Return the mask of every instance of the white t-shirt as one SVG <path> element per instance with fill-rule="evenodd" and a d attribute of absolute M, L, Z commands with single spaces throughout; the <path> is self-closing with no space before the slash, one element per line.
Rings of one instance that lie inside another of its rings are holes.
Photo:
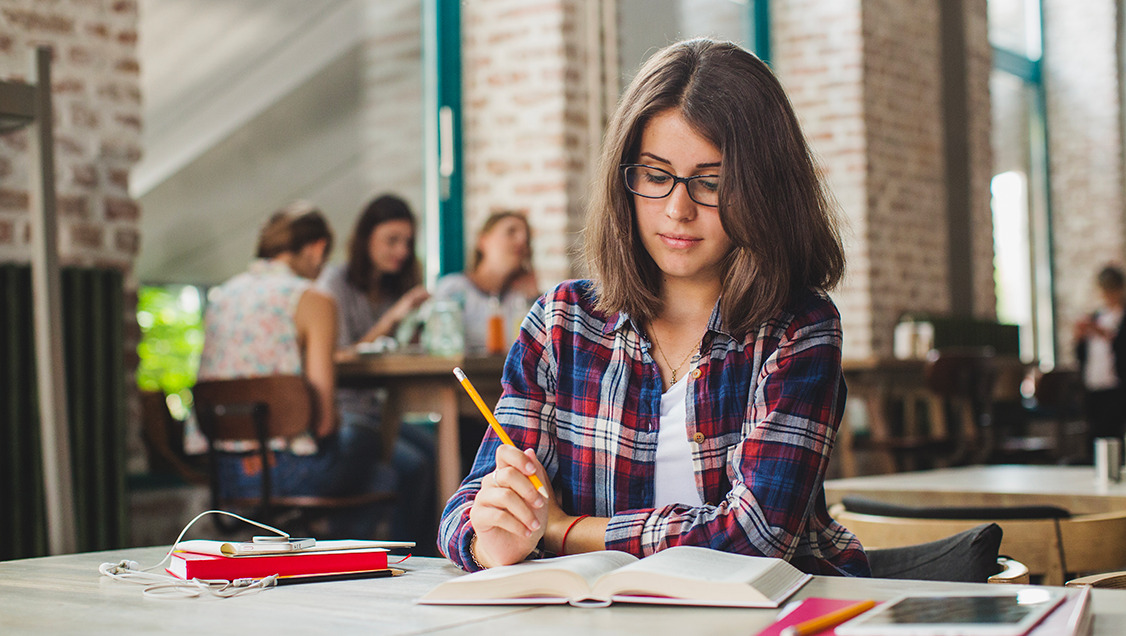
<path fill-rule="evenodd" d="M 484 350 L 486 343 L 487 326 L 491 314 L 490 305 L 490 296 L 478 289 L 464 273 L 455 273 L 444 276 L 438 280 L 433 295 L 433 300 L 452 300 L 458 303 L 462 309 L 464 326 L 464 340 L 467 351 L 471 352 Z M 513 290 L 509 290 L 499 298 L 501 313 L 504 319 L 505 344 L 510 346 L 515 340 L 522 322 L 534 301 Z"/>
<path fill-rule="evenodd" d="M 1096 391 L 1116 388 L 1119 384 L 1115 368 L 1115 357 L 1112 340 L 1098 336 L 1093 335 L 1087 338 L 1087 359 L 1084 368 L 1084 385 L 1089 390 Z M 1123 313 L 1122 309 L 1100 311 L 1096 318 L 1097 325 L 1108 332 L 1114 334 L 1118 332 L 1123 318 Z"/>
<path fill-rule="evenodd" d="M 697 487 L 691 447 L 687 439 L 686 422 L 687 375 L 662 395 L 654 480 L 655 484 L 654 507 L 658 508 L 671 504 L 680 504 L 696 507 L 703 504 Z"/>

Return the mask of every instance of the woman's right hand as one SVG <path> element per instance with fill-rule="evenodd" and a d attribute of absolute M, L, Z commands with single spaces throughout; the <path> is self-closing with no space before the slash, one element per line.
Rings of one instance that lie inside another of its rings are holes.
<path fill-rule="evenodd" d="M 470 520 L 476 535 L 475 557 L 482 566 L 491 567 L 516 563 L 524 560 L 535 548 L 543 536 L 548 522 L 548 501 L 533 486 L 529 478 L 533 474 L 537 475 L 551 496 L 550 483 L 542 466 L 531 449 L 522 452 L 512 446 L 500 445 L 496 453 L 496 470 L 485 476 L 470 511 Z"/>
<path fill-rule="evenodd" d="M 412 312 L 430 298 L 430 294 L 423 286 L 419 285 L 404 293 L 392 306 L 387 312 L 387 315 L 396 325 L 404 319 Z"/>

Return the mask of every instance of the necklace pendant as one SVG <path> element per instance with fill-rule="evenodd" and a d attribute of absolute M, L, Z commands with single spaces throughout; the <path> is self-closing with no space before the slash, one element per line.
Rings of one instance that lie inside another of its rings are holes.
<path fill-rule="evenodd" d="M 676 382 L 676 376 L 677 370 L 673 368 L 671 378 L 671 384 L 675 384 Z"/>

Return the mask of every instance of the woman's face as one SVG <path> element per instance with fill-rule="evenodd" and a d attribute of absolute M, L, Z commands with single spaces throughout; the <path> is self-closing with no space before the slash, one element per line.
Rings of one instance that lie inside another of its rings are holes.
<path fill-rule="evenodd" d="M 643 245 L 667 279 L 679 279 L 686 282 L 715 283 L 721 276 L 721 264 L 733 245 L 721 224 L 718 208 L 700 205 L 689 197 L 686 185 L 678 183 L 667 198 L 654 199 L 633 195 L 637 226 Z M 653 117 L 643 130 L 637 163 L 660 168 L 679 177 L 722 174 L 722 154 L 719 149 L 695 132 L 675 108 Z"/>
<path fill-rule="evenodd" d="M 478 247 L 483 255 L 482 262 L 494 264 L 497 268 L 509 272 L 516 272 L 524 265 L 530 255 L 529 237 L 527 224 L 521 219 L 517 217 L 506 217 L 499 221 L 486 233 L 479 240 Z"/>
<path fill-rule="evenodd" d="M 374 274 L 378 275 L 387 274 L 394 274 L 402 271 L 410 254 L 414 239 L 414 232 L 412 223 L 404 219 L 397 219 L 384 222 L 376 226 L 369 239 L 369 255 L 374 266 Z"/>

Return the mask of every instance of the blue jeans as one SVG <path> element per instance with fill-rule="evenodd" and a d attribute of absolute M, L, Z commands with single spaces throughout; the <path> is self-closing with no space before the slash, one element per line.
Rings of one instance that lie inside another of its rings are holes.
<path fill-rule="evenodd" d="M 422 556 L 436 556 L 437 515 L 434 466 L 436 449 L 433 433 L 429 428 L 403 423 L 399 429 L 399 433 L 392 450 L 390 464 L 397 482 L 395 510 L 391 525 L 392 539 L 416 541 L 416 547 L 412 553 Z M 341 420 L 345 426 L 375 430 L 379 419 L 365 414 L 341 411 Z"/>
<path fill-rule="evenodd" d="M 289 452 L 274 452 L 271 470 L 272 494 L 278 496 L 331 496 L 378 492 L 399 491 L 398 472 L 389 464 L 376 461 L 380 456 L 381 438 L 374 428 L 345 422 L 335 434 L 317 441 L 318 453 L 306 456 L 296 455 Z M 219 453 L 217 458 L 221 497 L 258 497 L 261 492 L 261 473 L 259 455 L 256 451 L 248 453 Z M 329 518 L 330 532 L 336 537 L 363 539 L 375 538 L 375 530 L 380 518 L 390 512 L 390 504 L 376 504 L 368 507 L 338 512 Z"/>

